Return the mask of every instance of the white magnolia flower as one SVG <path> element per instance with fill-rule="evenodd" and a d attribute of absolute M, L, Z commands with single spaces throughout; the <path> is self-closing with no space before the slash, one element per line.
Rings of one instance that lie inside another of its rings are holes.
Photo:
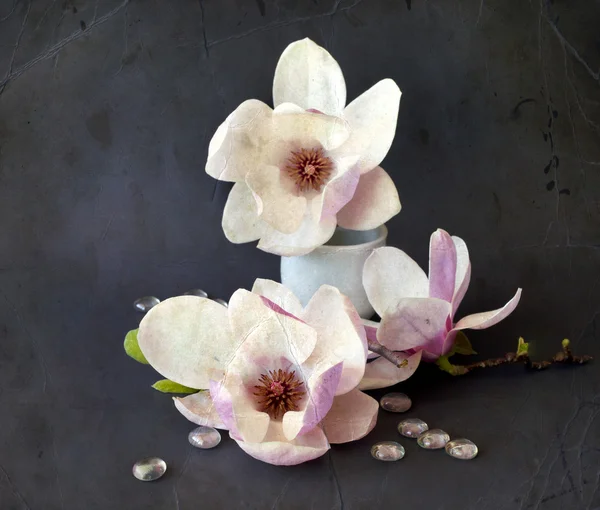
<path fill-rule="evenodd" d="M 225 206 L 222 224 L 226 236 L 231 242 L 242 243 L 259 240 L 258 247 L 262 250 L 284 256 L 302 255 L 327 242 L 337 226 L 357 230 L 366 230 L 378 227 L 399 212 L 401 207 L 396 189 L 390 177 L 379 165 L 389 150 L 395 133 L 401 92 L 393 79 L 383 79 L 346 106 L 346 88 L 342 72 L 338 64 L 328 52 L 307 38 L 290 44 L 282 54 L 276 69 L 273 87 L 274 110 L 259 100 L 244 101 L 217 130 L 210 143 L 206 172 L 214 178 L 235 183 Z"/>

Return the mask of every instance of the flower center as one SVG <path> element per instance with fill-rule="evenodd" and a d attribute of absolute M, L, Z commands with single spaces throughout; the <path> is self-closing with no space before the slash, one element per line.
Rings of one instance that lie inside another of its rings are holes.
<path fill-rule="evenodd" d="M 311 189 L 318 191 L 330 175 L 333 169 L 333 163 L 331 159 L 325 156 L 322 149 L 302 149 L 292 152 L 286 163 L 285 169 L 290 177 L 294 180 L 299 190 L 304 191 Z"/>
<path fill-rule="evenodd" d="M 302 389 L 303 383 L 296 377 L 295 371 L 289 372 L 280 369 L 276 371 L 271 371 L 267 374 L 261 374 L 259 381 L 259 385 L 254 386 L 255 391 L 253 394 L 257 397 L 257 402 L 261 411 L 268 413 L 274 420 L 282 417 L 285 412 L 298 410 L 298 402 L 306 392 Z"/>

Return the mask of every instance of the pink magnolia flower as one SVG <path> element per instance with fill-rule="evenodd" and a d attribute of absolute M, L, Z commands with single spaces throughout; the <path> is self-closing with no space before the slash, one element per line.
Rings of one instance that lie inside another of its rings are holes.
<path fill-rule="evenodd" d="M 184 416 L 195 423 L 226 429 L 244 451 L 262 461 L 279 465 L 293 465 L 322 456 L 333 443 L 342 443 L 362 438 L 375 426 L 378 408 L 377 401 L 357 389 L 365 370 L 367 351 L 365 332 L 358 315 L 348 299 L 334 287 L 322 286 L 304 308 L 289 290 L 274 281 L 256 280 L 252 293 L 241 289 L 233 293 L 228 309 L 207 299 L 193 296 L 182 296 L 166 300 L 152 309 L 141 322 L 138 337 L 140 348 L 151 365 L 164 376 L 183 385 L 208 390 L 175 400 L 176 407 Z"/>
<path fill-rule="evenodd" d="M 401 91 L 392 79 L 383 79 L 346 106 L 346 88 L 342 72 L 338 64 L 326 50 L 307 38 L 290 44 L 281 56 L 275 72 L 273 88 L 274 110 L 259 100 L 244 101 L 218 128 L 209 145 L 206 172 L 214 178 L 235 183 L 229 195 L 223 214 L 222 227 L 227 238 L 236 244 L 259 240 L 258 249 L 284 256 L 306 254 L 330 239 L 337 225 L 353 230 L 367 230 L 378 227 L 400 211 L 400 202 L 393 181 L 379 165 L 388 152 L 395 134 Z"/>
<path fill-rule="evenodd" d="M 363 270 L 363 283 L 370 302 L 382 320 L 376 333 L 377 341 L 392 350 L 413 352 L 423 350 L 423 360 L 432 361 L 448 353 L 453 345 L 457 332 L 464 329 L 484 329 L 496 324 L 508 316 L 518 306 L 522 289 L 518 289 L 514 297 L 500 309 L 469 315 L 454 323 L 454 316 L 467 290 L 470 280 L 471 268 L 467 246 L 463 240 L 439 229 L 431 235 L 429 258 L 429 278 L 413 259 L 397 248 L 385 247 L 375 250 L 366 261 Z"/>

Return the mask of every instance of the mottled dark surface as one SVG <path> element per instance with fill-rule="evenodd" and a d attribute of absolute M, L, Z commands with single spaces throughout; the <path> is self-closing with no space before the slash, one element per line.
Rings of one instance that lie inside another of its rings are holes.
<path fill-rule="evenodd" d="M 408 453 L 403 461 L 387 465 L 370 459 L 369 448 L 377 440 L 396 438 L 396 416 L 384 414 L 368 439 L 334 448 L 330 455 L 296 468 L 277 468 L 254 461 L 227 438 L 215 451 L 193 451 L 185 439 L 192 426 L 173 409 L 170 399 L 148 388 L 158 375 L 124 356 L 121 337 L 140 320 L 130 305 L 140 295 L 170 296 L 198 286 L 226 298 L 238 287 L 249 287 L 256 276 L 278 278 L 278 258 L 246 245 L 229 245 L 220 228 L 220 217 L 229 186 L 212 180 L 203 171 L 208 142 L 216 126 L 243 100 L 254 97 L 268 102 L 276 60 L 288 42 L 308 36 L 329 49 L 344 68 L 350 100 L 383 77 L 395 78 L 403 91 L 397 137 L 383 165 L 394 177 L 405 209 L 389 223 L 389 244 L 400 246 L 425 266 L 429 233 L 439 226 L 466 239 L 472 253 L 473 280 L 460 314 L 499 307 L 522 285 L 524 300 L 514 315 L 494 329 L 469 335 L 482 356 L 496 356 L 513 348 L 520 334 L 532 343 L 535 357 L 551 356 L 564 336 L 572 339 L 575 350 L 600 356 L 600 4 L 593 0 L 340 0 L 63 0 L 0 0 L 0 510 L 217 509 L 578 509 L 600 509 L 600 379 L 598 365 L 528 374 L 519 367 L 502 367 L 456 379 L 426 368 L 404 386 L 415 402 L 413 415 L 477 443 L 482 451 L 476 462 L 461 462 L 403 440 Z M 166 477 L 153 485 L 139 482 L 130 475 L 131 463 L 145 455 L 160 455 L 170 464 Z"/>

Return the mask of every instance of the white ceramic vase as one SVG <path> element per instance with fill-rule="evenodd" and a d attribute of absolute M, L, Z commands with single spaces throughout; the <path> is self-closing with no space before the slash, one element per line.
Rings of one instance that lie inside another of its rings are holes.
<path fill-rule="evenodd" d="M 361 317 L 367 319 L 373 316 L 374 310 L 368 300 L 362 282 L 363 264 L 374 249 L 385 246 L 388 232 L 386 226 L 382 225 L 378 228 L 366 231 L 355 231 L 338 228 L 328 243 L 303 256 L 281 258 L 281 282 L 287 287 L 292 290 L 305 306 L 321 285 L 328 284 L 339 288 L 342 293 L 349 297 Z"/>

